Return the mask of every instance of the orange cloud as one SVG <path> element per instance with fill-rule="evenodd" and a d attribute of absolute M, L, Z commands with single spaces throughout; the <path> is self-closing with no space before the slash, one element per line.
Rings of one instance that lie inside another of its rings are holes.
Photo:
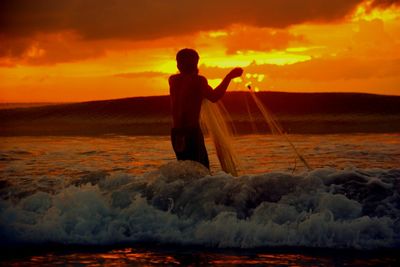
<path fill-rule="evenodd" d="M 400 5 L 400 0 L 373 0 L 371 1 L 367 1 L 368 6 L 372 8 L 378 7 L 379 8 L 387 8 L 392 6 L 396 6 Z"/>
<path fill-rule="evenodd" d="M 139 78 L 168 78 L 169 75 L 165 73 L 159 72 L 150 71 L 146 72 L 138 72 L 122 73 L 114 74 L 113 76 L 115 77 L 132 79 Z"/>
<path fill-rule="evenodd" d="M 73 32 L 57 32 L 59 33 L 37 34 L 31 37 L 19 37 L 12 39 L 0 38 L 1 43 L 0 48 L 0 64 L 3 62 L 13 62 L 15 64 L 39 65 L 48 64 L 53 64 L 61 62 L 68 62 L 81 61 L 89 58 L 93 58 L 101 56 L 105 54 L 105 49 L 101 43 L 94 41 L 84 41 Z"/>
<path fill-rule="evenodd" d="M 307 43 L 304 36 L 291 33 L 286 29 L 261 28 L 237 25 L 229 29 L 225 34 L 218 37 L 224 44 L 227 49 L 227 54 L 234 54 L 239 51 L 253 50 L 254 51 L 261 51 L 265 52 L 273 50 L 280 50 L 288 48 L 291 44 L 302 44 Z"/>
<path fill-rule="evenodd" d="M 165 50 L 166 47 L 175 47 L 173 53 L 183 44 L 192 48 L 195 44 L 193 35 L 188 36 L 170 37 L 166 37 L 153 40 L 142 40 L 140 41 L 107 39 L 103 40 L 86 40 L 79 36 L 73 32 L 67 32 L 49 33 L 39 33 L 31 37 L 20 37 L 9 39 L 0 36 L 0 67 L 12 67 L 19 64 L 28 65 L 51 65 L 61 63 L 70 63 L 79 61 L 94 60 L 107 57 L 109 54 L 118 53 L 128 53 L 146 50 L 150 51 L 151 49 L 156 50 L 161 49 Z"/>
<path fill-rule="evenodd" d="M 273 79 L 296 80 L 325 81 L 339 80 L 360 79 L 395 77 L 400 77 L 400 59 L 382 59 L 378 60 L 376 59 L 370 60 L 366 59 L 346 58 L 333 58 L 321 59 L 314 59 L 309 61 L 296 63 L 291 65 L 282 66 L 272 65 L 253 65 L 248 67 L 248 72 L 262 73 L 266 74 L 268 78 Z"/>

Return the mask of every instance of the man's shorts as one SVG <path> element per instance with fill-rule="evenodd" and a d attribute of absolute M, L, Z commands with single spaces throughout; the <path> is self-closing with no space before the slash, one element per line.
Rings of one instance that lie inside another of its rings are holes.
<path fill-rule="evenodd" d="M 204 137 L 200 128 L 172 128 L 171 133 L 171 140 L 174 151 L 178 160 L 189 160 L 196 161 L 202 164 L 209 169 L 209 161 L 207 152 L 204 141 Z"/>

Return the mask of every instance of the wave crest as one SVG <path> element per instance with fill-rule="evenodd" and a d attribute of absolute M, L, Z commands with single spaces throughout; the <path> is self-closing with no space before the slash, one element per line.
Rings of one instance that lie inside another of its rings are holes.
<path fill-rule="evenodd" d="M 319 169 L 299 175 L 292 175 L 284 173 L 269 173 L 236 177 L 222 172 L 212 175 L 199 164 L 192 162 L 172 162 L 142 176 L 135 176 L 124 173 L 109 175 L 100 174 L 82 177 L 82 181 L 53 193 L 39 191 L 19 199 L 1 199 L 0 204 L 0 236 L 2 244 L 17 243 L 39 243 L 52 242 L 72 244 L 111 244 L 125 242 L 151 242 L 199 245 L 221 247 L 301 246 L 368 249 L 377 248 L 399 247 L 400 243 L 400 196 L 400 169 L 387 170 L 381 169 L 362 170 L 358 169 L 338 170 L 327 168 Z"/>

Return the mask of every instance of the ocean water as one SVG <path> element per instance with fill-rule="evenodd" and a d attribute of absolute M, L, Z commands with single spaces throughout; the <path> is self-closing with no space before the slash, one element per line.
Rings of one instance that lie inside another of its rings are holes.
<path fill-rule="evenodd" d="M 395 266 L 400 243 L 400 134 L 342 134 L 338 135 L 291 135 L 290 138 L 314 170 L 308 171 L 298 160 L 284 139 L 269 135 L 248 135 L 235 137 L 235 146 L 241 162 L 238 178 L 221 171 L 215 153 L 207 139 L 211 163 L 211 174 L 200 165 L 192 162 L 175 162 L 168 136 L 45 137 L 0 137 L 0 240 L 3 251 L 17 249 L 25 252 L 33 247 L 35 251 L 20 257 L 13 253 L 3 261 L 11 264 L 42 265 L 47 262 L 58 264 L 105 264 L 146 266 L 191 264 L 228 266 L 273 265 L 383 266 Z M 342 257 L 335 256 L 338 249 Z M 315 250 L 324 251 L 316 255 Z"/>

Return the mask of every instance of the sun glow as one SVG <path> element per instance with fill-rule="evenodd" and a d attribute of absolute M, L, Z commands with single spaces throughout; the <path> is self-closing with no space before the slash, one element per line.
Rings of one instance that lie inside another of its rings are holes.
<path fill-rule="evenodd" d="M 222 36 L 226 36 L 229 34 L 225 31 L 212 31 L 208 33 L 208 36 L 213 38 L 217 38 Z"/>
<path fill-rule="evenodd" d="M 307 61 L 311 59 L 311 57 L 307 55 L 290 53 L 283 51 L 266 52 L 252 51 L 238 51 L 238 53 L 234 55 L 222 55 L 210 57 L 206 57 L 201 60 L 206 66 L 213 67 L 229 68 L 232 67 L 246 67 L 252 64 L 262 64 L 285 65 Z"/>

